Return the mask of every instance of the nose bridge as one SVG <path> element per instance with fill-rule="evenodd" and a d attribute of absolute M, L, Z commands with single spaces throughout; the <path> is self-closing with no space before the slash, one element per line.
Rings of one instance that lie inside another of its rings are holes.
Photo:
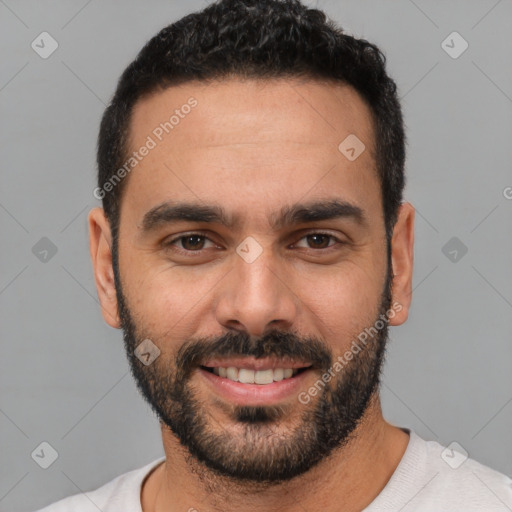
<path fill-rule="evenodd" d="M 217 313 L 218 321 L 227 327 L 243 328 L 251 334 L 259 336 L 276 323 L 282 324 L 280 328 L 289 329 L 294 321 L 297 310 L 297 298 L 287 284 L 278 262 L 270 248 L 257 247 L 253 242 L 249 241 L 247 245 L 241 244 L 234 259 L 232 271 L 228 274 L 226 283 L 222 290 L 222 294 L 217 306 Z"/>

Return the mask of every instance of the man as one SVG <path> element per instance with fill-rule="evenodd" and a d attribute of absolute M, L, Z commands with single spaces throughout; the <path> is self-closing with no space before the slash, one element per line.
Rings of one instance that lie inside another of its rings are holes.
<path fill-rule="evenodd" d="M 126 351 L 137 385 L 160 419 L 165 457 L 117 478 L 96 491 L 67 498 L 42 510 L 123 512 L 228 511 L 499 511 L 512 510 L 512 480 L 468 458 L 456 469 L 442 458 L 443 447 L 384 420 L 379 399 L 379 380 L 389 326 L 406 322 L 411 301 L 415 210 L 403 201 L 405 138 L 395 83 L 386 75 L 384 57 L 374 44 L 345 35 L 318 10 L 308 9 L 296 0 L 224 0 L 168 26 L 150 40 L 123 74 L 101 124 L 98 148 L 99 180 L 95 194 L 104 204 L 89 214 L 90 247 L 98 293 L 106 323 L 123 330 Z"/>

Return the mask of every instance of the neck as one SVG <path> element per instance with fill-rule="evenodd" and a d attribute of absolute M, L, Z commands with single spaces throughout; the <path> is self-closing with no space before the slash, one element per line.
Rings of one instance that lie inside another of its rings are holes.
<path fill-rule="evenodd" d="M 361 510 L 371 503 L 382 490 L 395 470 L 407 447 L 409 436 L 383 419 L 379 398 L 375 393 L 367 410 L 348 443 L 306 473 L 286 482 L 273 486 L 259 484 L 235 482 L 229 478 L 216 475 L 190 455 L 166 426 L 162 424 L 162 436 L 166 459 L 147 479 L 142 490 L 142 507 L 144 512 L 196 510 L 202 512 L 232 512 L 242 510 L 249 512 L 272 511 L 287 512 L 296 511 L 298 504 L 307 511 L 340 512 L 349 512 Z"/>

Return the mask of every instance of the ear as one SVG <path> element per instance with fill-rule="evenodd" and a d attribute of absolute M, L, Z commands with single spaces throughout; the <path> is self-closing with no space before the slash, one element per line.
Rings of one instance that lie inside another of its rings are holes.
<path fill-rule="evenodd" d="M 414 223 L 415 211 L 413 207 L 410 203 L 406 202 L 401 204 L 396 224 L 393 231 L 392 242 L 392 268 L 393 272 L 392 291 L 392 305 L 397 303 L 396 312 L 395 316 L 389 319 L 389 325 L 401 325 L 407 320 L 412 297 L 412 284 L 414 241 Z"/>
<path fill-rule="evenodd" d="M 112 244 L 110 225 L 102 208 L 95 208 L 90 211 L 88 216 L 90 253 L 94 272 L 94 276 L 98 295 L 104 319 L 112 328 L 120 328 L 121 324 L 119 314 L 112 263 L 112 254 L 111 250 Z"/>

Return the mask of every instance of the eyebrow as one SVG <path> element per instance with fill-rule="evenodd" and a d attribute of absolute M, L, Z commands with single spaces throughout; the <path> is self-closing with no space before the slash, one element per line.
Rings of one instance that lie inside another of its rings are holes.
<path fill-rule="evenodd" d="M 234 230 L 241 225 L 241 219 L 237 216 L 230 215 L 220 206 L 197 203 L 168 201 L 153 208 L 144 215 L 142 222 L 142 232 L 148 233 L 170 223 L 184 221 L 202 223 L 216 223 Z M 331 199 L 291 205 L 282 207 L 278 214 L 274 213 L 269 218 L 269 224 L 274 231 L 293 225 L 335 219 L 347 218 L 352 220 L 362 227 L 368 227 L 368 219 L 362 208 L 354 204 L 337 199 Z"/>

